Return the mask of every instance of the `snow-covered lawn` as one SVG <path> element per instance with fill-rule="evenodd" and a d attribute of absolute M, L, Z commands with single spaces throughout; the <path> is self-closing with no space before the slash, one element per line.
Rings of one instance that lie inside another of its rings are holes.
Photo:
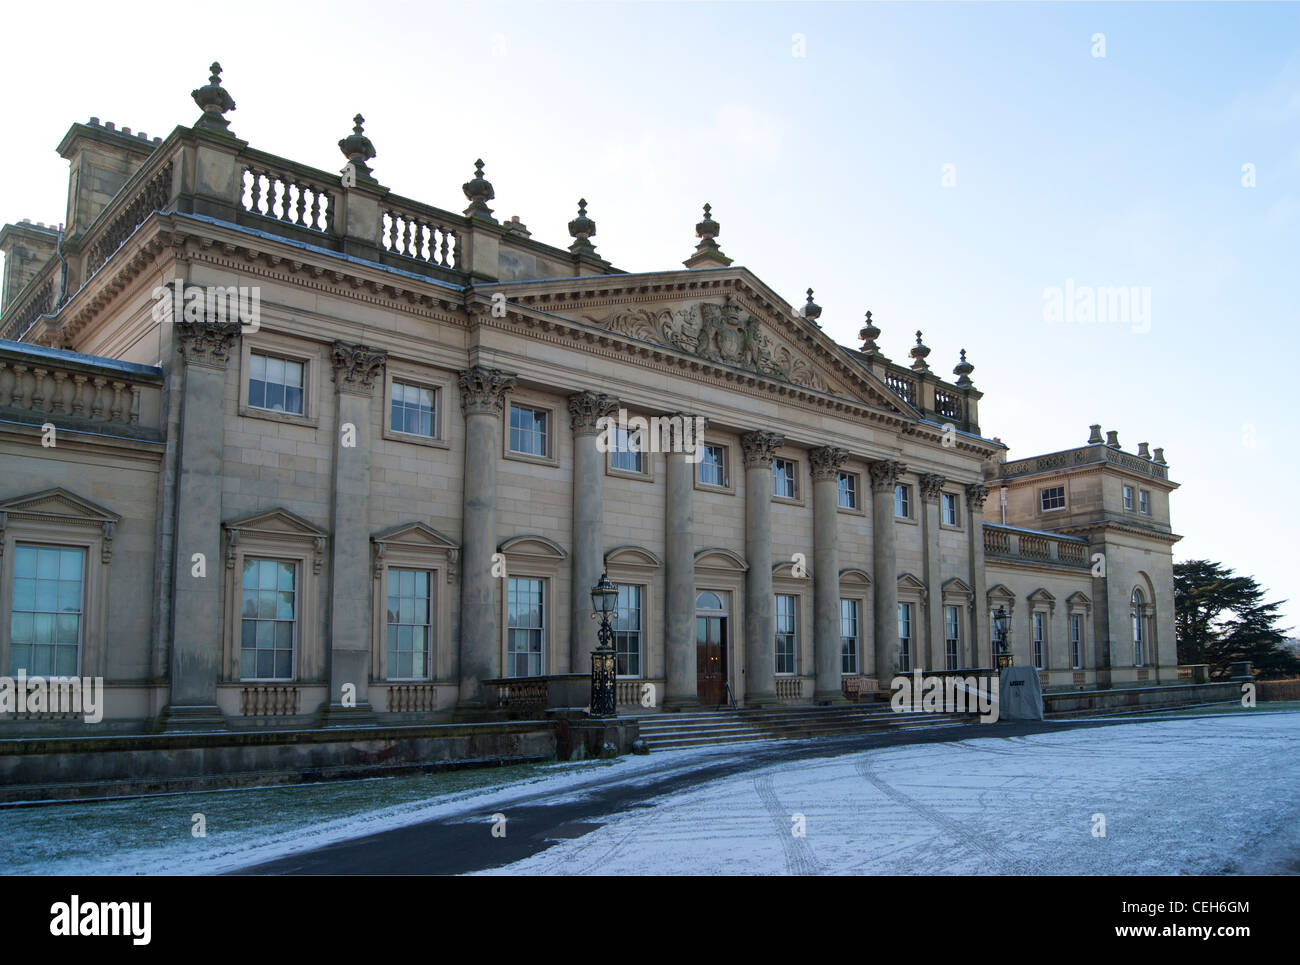
<path fill-rule="evenodd" d="M 795 760 L 694 786 L 620 813 L 589 819 L 605 826 L 489 873 L 557 874 L 938 873 L 1034 874 L 1296 872 L 1300 864 L 1300 713 L 1241 712 L 1233 714 L 1141 720 L 1112 726 L 1053 730 L 1038 735 L 910 745 Z M 334 784 L 165 796 L 152 799 L 0 809 L 0 832 L 10 843 L 2 874 L 206 874 L 235 869 L 430 819 L 465 824 L 467 833 L 485 834 L 489 815 L 521 807 L 581 800 L 597 789 L 694 771 L 705 764 L 742 759 L 771 743 L 672 751 L 608 762 L 538 766 Z M 205 815 L 207 837 L 190 835 L 195 813 Z M 796 814 L 803 814 L 805 836 L 792 835 Z M 1105 820 L 1105 837 L 1092 834 L 1099 813 Z"/>
<path fill-rule="evenodd" d="M 615 816 L 603 828 L 492 872 L 510 874 L 818 874 L 1155 874 L 1300 871 L 1300 713 L 1256 713 L 1173 719 L 1008 738 L 896 747 L 772 767 L 715 782 L 656 802 L 656 807 Z M 1105 815 L 1105 837 L 1094 836 L 1095 815 Z M 793 835 L 796 813 L 804 815 L 805 837 Z"/>

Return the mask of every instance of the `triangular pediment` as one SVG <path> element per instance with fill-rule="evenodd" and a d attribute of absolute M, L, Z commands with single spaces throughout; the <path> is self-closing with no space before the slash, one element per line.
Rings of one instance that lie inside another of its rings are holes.
<path fill-rule="evenodd" d="M 1028 599 L 1030 602 L 1054 608 L 1056 601 L 1055 597 L 1044 588 L 1040 588 L 1029 594 Z"/>
<path fill-rule="evenodd" d="M 880 408 L 903 416 L 917 418 L 920 414 L 870 371 L 854 361 L 816 325 L 786 305 L 787 314 L 737 294 L 722 294 L 671 301 L 660 300 L 574 313 L 579 319 L 626 336 L 663 346 L 703 360 L 752 372 L 757 376 L 788 383 Z"/>
<path fill-rule="evenodd" d="M 223 526 L 228 530 L 308 537 L 326 537 L 329 533 L 308 520 L 283 508 L 276 508 L 225 522 Z"/>
<path fill-rule="evenodd" d="M 997 600 L 1005 602 L 1015 602 L 1015 594 L 1004 585 L 1000 583 L 988 588 L 986 595 L 989 601 Z"/>
<path fill-rule="evenodd" d="M 942 585 L 942 590 L 945 595 L 954 596 L 963 596 L 969 599 L 973 597 L 973 591 L 969 585 L 959 578 L 954 577 L 946 581 Z"/>
<path fill-rule="evenodd" d="M 417 520 L 390 527 L 371 536 L 372 542 L 386 543 L 430 549 L 458 549 L 458 543 L 424 523 Z"/>
<path fill-rule="evenodd" d="M 56 518 L 64 520 L 91 523 L 120 522 L 121 515 L 60 487 L 56 487 L 35 493 L 13 498 L 0 502 L 0 512 L 15 518 L 27 517 L 47 519 Z"/>
<path fill-rule="evenodd" d="M 1075 591 L 1068 596 L 1065 601 L 1068 607 L 1089 610 L 1091 609 L 1092 602 L 1089 597 L 1080 591 Z"/>

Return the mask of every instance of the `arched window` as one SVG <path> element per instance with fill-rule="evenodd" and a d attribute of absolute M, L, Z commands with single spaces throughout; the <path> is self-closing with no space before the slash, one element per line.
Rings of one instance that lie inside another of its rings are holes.
<path fill-rule="evenodd" d="M 1146 637 L 1145 627 L 1144 598 L 1140 589 L 1136 588 L 1132 591 L 1131 602 L 1131 613 L 1133 633 L 1134 667 L 1143 667 L 1145 663 Z"/>
<path fill-rule="evenodd" d="M 701 593 L 697 597 L 697 609 L 702 610 L 710 610 L 721 611 L 725 608 L 719 596 L 712 592 L 706 591 Z"/>

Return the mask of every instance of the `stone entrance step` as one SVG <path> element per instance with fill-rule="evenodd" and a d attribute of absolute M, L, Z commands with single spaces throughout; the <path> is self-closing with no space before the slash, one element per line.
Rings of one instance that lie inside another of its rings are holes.
<path fill-rule="evenodd" d="M 748 742 L 777 739 L 805 739 L 967 722 L 974 715 L 925 713 L 917 712 L 895 713 L 888 706 L 850 705 L 842 707 L 795 707 L 759 710 L 730 710 L 684 714 L 658 714 L 639 717 L 639 733 L 653 751 L 705 745 Z"/>

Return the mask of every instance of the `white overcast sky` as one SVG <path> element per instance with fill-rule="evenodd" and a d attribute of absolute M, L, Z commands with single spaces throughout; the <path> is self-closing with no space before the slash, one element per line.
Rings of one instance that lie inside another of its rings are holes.
<path fill-rule="evenodd" d="M 1012 459 L 1082 444 L 1093 421 L 1116 430 L 1125 449 L 1163 445 L 1179 490 L 1172 496 L 1176 559 L 1205 556 L 1262 579 L 1272 598 L 1291 597 L 1286 624 L 1300 626 L 1296 538 L 1297 252 L 1300 218 L 1300 6 L 1293 4 L 998 4 L 268 3 L 28 4 L 6 8 L 6 55 L 0 63 L 10 147 L 0 155 L 0 222 L 65 220 L 66 165 L 53 150 L 70 124 L 94 116 L 159 136 L 199 115 L 189 95 L 217 59 L 237 106 L 231 128 L 255 147 L 331 170 L 343 164 L 336 145 L 360 110 L 377 149 L 375 175 L 395 192 L 459 211 L 475 157 L 484 157 L 500 219 L 518 214 L 538 239 L 564 245 L 578 196 L 587 197 L 600 253 L 627 271 L 674 268 L 691 253 L 702 202 L 712 202 L 724 251 L 798 306 L 811 285 L 830 335 L 853 346 L 866 308 L 883 330 L 882 349 L 900 361 L 921 329 L 935 370 L 947 374 L 963 347 L 976 367 L 983 431 L 1008 443 Z M 1066 285 L 1150 289 L 1150 325 L 1050 323 L 1044 319 L 1044 289 Z M 1242 186 L 1245 164 L 1254 165 L 1255 187 Z"/>

